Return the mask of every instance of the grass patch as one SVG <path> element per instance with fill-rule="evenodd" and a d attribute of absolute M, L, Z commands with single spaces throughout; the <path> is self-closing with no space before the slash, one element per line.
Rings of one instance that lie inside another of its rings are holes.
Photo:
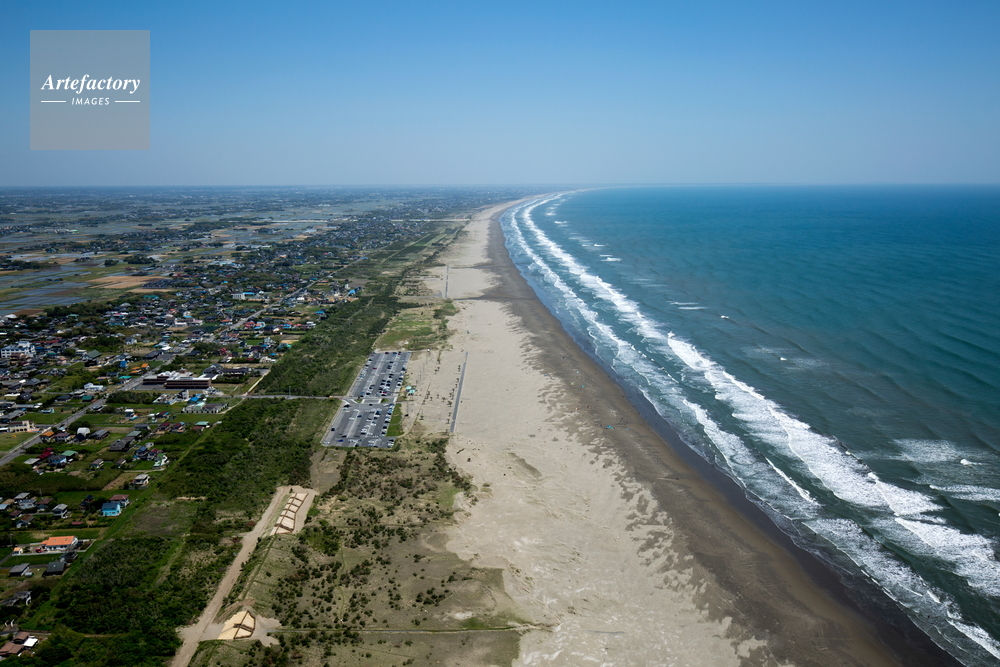
<path fill-rule="evenodd" d="M 396 408 L 393 412 L 387 431 L 387 437 L 397 437 L 403 434 L 402 426 L 403 410 L 399 408 L 398 403 Z"/>
<path fill-rule="evenodd" d="M 273 536 L 262 541 L 227 602 L 248 601 L 256 613 L 281 620 L 280 645 L 266 651 L 237 643 L 204 647 L 193 666 L 279 664 L 298 655 L 303 664 L 397 665 L 411 657 L 425 664 L 494 664 L 500 654 L 506 662 L 517 657 L 518 633 L 510 624 L 512 604 L 504 593 L 500 571 L 472 567 L 445 549 L 440 523 L 449 521 L 457 483 L 468 485 L 444 460 L 445 438 L 410 439 L 397 450 L 344 450 L 338 482 L 316 501 L 301 534 Z M 472 645 L 478 645 L 483 653 L 468 654 Z M 468 609 L 477 610 L 472 622 L 466 617 Z"/>
<path fill-rule="evenodd" d="M 21 555 L 11 556 L 4 561 L 3 566 L 8 568 L 25 563 L 33 565 L 43 565 L 59 559 L 60 553 L 45 553 L 43 554 Z"/>

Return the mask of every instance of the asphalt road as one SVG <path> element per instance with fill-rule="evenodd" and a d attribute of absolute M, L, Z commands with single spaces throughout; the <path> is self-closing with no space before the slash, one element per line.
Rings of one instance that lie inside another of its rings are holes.
<path fill-rule="evenodd" d="M 36 434 L 0 457 L 0 466 L 5 465 L 21 454 L 26 449 L 40 442 L 40 434 Z M 103 407 L 105 400 L 99 399 L 59 422 L 58 424 L 46 425 L 46 429 L 53 427 L 61 427 L 65 428 L 77 420 L 83 417 L 91 409 Z"/>
<path fill-rule="evenodd" d="M 84 407 L 70 416 L 65 418 L 56 424 L 48 425 L 43 430 L 57 427 L 66 428 L 75 421 L 85 416 L 88 412 L 97 410 L 101 408 L 105 405 L 105 399 L 98 399 Z M 13 449 L 5 453 L 0 459 L 0 466 L 5 465 L 21 454 L 26 449 L 40 442 L 40 435 L 36 434 Z M 140 384 L 142 380 L 141 376 L 129 380 L 120 388 L 109 388 L 109 392 L 127 390 L 131 390 Z"/>

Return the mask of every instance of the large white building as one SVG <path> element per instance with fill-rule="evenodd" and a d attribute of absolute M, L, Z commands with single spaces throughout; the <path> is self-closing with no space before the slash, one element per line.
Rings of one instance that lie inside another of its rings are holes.
<path fill-rule="evenodd" d="M 8 359 L 14 356 L 21 356 L 34 357 L 36 352 L 35 346 L 29 341 L 19 341 L 17 343 L 0 348 L 0 358 Z"/>

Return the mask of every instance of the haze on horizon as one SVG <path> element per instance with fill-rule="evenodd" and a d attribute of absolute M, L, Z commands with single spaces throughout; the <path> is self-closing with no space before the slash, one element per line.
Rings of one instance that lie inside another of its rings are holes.
<path fill-rule="evenodd" d="M 778 2 L 756 7 L 737 2 L 543 3 L 302 3 L 291 6 L 266 3 L 6 3 L 0 35 L 0 186 L 91 185 L 427 185 L 575 183 L 1000 183 L 1000 41 L 996 37 L 1000 6 L 993 2 Z M 151 33 L 151 151 L 29 151 L 28 50 L 31 29 L 149 29 Z"/>

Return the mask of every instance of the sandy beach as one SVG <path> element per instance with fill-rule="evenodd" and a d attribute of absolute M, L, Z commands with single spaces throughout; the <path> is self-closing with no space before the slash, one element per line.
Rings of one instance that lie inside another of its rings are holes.
<path fill-rule="evenodd" d="M 450 350 L 416 355 L 409 371 L 420 391 L 406 413 L 432 431 L 455 431 L 449 451 L 454 465 L 471 476 L 479 491 L 461 500 L 458 522 L 449 532 L 449 549 L 481 566 L 502 568 L 508 594 L 521 606 L 524 620 L 542 628 L 524 635 L 518 665 L 862 665 L 934 664 L 921 647 L 912 649 L 888 627 L 875 627 L 815 583 L 795 557 L 765 534 L 677 455 L 626 399 L 621 388 L 573 343 L 515 270 L 505 250 L 497 218 L 506 205 L 478 213 L 427 283 L 432 292 L 454 299 L 460 311 L 451 321 Z"/>

